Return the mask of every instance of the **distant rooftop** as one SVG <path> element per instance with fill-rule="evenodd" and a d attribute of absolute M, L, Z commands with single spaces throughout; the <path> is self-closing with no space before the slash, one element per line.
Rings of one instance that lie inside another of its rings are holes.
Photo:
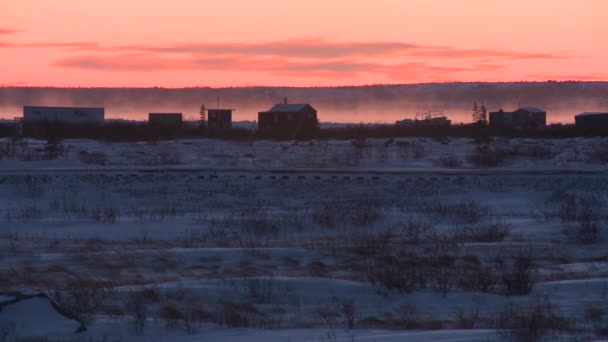
<path fill-rule="evenodd" d="M 582 116 L 587 116 L 604 115 L 608 115 L 608 112 L 586 112 L 576 115 L 577 117 Z"/>
<path fill-rule="evenodd" d="M 304 109 L 309 104 L 277 104 L 271 108 L 270 112 L 298 112 Z"/>
<path fill-rule="evenodd" d="M 104 109 L 104 107 L 89 107 L 69 106 L 38 106 L 24 105 L 23 108 L 26 109 L 40 109 L 44 108 L 49 109 Z"/>
<path fill-rule="evenodd" d="M 531 112 L 544 113 L 545 111 L 541 109 L 534 107 L 523 107 L 525 108 L 520 108 L 520 110 L 525 110 L 523 111 Z"/>

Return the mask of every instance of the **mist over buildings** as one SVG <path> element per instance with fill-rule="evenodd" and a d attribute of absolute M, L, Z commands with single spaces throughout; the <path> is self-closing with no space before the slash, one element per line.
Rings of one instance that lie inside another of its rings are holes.
<path fill-rule="evenodd" d="M 91 107 L 102 106 L 106 108 L 106 117 L 133 120 L 146 120 L 148 112 L 182 112 L 187 120 L 196 120 L 202 103 L 208 108 L 216 108 L 219 97 L 219 107 L 236 109 L 233 120 L 257 120 L 257 112 L 269 109 L 273 104 L 282 102 L 285 96 L 290 103 L 309 103 L 318 109 L 321 122 L 333 122 L 354 123 L 365 122 L 392 123 L 396 120 L 413 117 L 417 111 L 443 111 L 454 123 L 469 122 L 473 103 L 483 104 L 491 111 L 500 109 L 511 110 L 521 107 L 540 107 L 548 112 L 547 123 L 571 123 L 575 114 L 587 111 L 608 111 L 608 82 L 550 82 L 494 83 L 457 83 L 398 85 L 377 85 L 350 87 L 326 87 L 304 88 L 295 87 L 187 88 L 174 89 L 162 88 L 62 88 L 0 87 L 0 118 L 6 119 L 21 116 L 23 105 L 74 106 Z"/>

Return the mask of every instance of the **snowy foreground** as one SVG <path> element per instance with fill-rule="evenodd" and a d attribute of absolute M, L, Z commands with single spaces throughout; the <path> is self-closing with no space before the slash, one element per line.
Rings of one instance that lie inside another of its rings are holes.
<path fill-rule="evenodd" d="M 0 341 L 497 341 L 596 341 L 608 339 L 608 139 L 510 140 L 476 143 L 468 139 L 437 140 L 416 138 L 317 142 L 236 142 L 197 140 L 129 144 L 73 140 L 57 143 L 0 140 Z"/>

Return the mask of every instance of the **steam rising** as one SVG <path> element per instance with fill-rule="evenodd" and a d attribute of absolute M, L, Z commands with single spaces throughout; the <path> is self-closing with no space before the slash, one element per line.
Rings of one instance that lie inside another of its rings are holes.
<path fill-rule="evenodd" d="M 102 106 L 106 108 L 106 117 L 134 120 L 146 120 L 148 112 L 182 112 L 187 120 L 197 120 L 201 103 L 208 108 L 215 108 L 220 97 L 220 107 L 236 109 L 233 120 L 257 120 L 257 112 L 269 109 L 273 104 L 281 102 L 286 95 L 291 103 L 309 103 L 318 109 L 321 122 L 371 122 L 392 123 L 396 120 L 412 117 L 417 111 L 442 111 L 455 123 L 470 122 L 473 102 L 483 103 L 491 111 L 500 109 L 513 110 L 519 107 L 535 106 L 545 109 L 548 114 L 547 123 L 571 123 L 575 114 L 587 111 L 608 111 L 608 82 L 537 82 L 531 83 L 459 83 L 325 88 L 289 88 L 267 87 L 223 88 L 188 88 L 180 89 L 146 88 L 22 88 L 7 87 L 0 88 L 0 117 L 5 119 L 22 116 L 22 105 L 74 106 L 91 107 Z"/>

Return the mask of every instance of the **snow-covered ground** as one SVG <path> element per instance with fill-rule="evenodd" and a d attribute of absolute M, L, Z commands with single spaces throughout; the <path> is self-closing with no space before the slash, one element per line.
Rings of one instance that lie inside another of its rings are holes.
<path fill-rule="evenodd" d="M 197 168 L 284 169 L 310 168 L 319 169 L 384 169 L 391 170 L 444 168 L 465 169 L 478 167 L 471 162 L 471 156 L 478 145 L 474 140 L 466 138 L 398 138 L 394 139 L 368 139 L 363 141 L 341 140 L 301 141 L 228 141 L 211 139 L 129 143 L 115 143 L 86 140 L 68 140 L 56 145 L 39 140 L 12 141 L 7 139 L 0 139 L 0 169 L 52 168 L 165 167 Z M 608 138 L 532 139 L 497 139 L 492 140 L 489 145 L 509 152 L 500 168 L 511 169 L 603 169 L 608 161 Z"/>
<path fill-rule="evenodd" d="M 495 141 L 490 144 L 509 150 L 501 164 L 472 173 L 477 144 L 467 139 L 438 140 L 416 138 L 391 140 L 300 142 L 193 140 L 132 144 L 68 140 L 59 146 L 40 141 L 1 142 L 0 179 L 0 293 L 0 338 L 90 341 L 459 341 L 524 340 L 534 334 L 547 340 L 600 340 L 608 334 L 608 182 L 604 154 L 607 139 L 523 140 Z M 87 331 L 75 333 L 78 323 L 58 313 L 47 299 L 35 298 L 8 304 L 13 292 L 45 292 L 62 310 L 86 321 Z M 563 170 L 567 172 L 529 174 L 505 171 Z M 290 173 L 271 172 L 289 169 Z"/>

